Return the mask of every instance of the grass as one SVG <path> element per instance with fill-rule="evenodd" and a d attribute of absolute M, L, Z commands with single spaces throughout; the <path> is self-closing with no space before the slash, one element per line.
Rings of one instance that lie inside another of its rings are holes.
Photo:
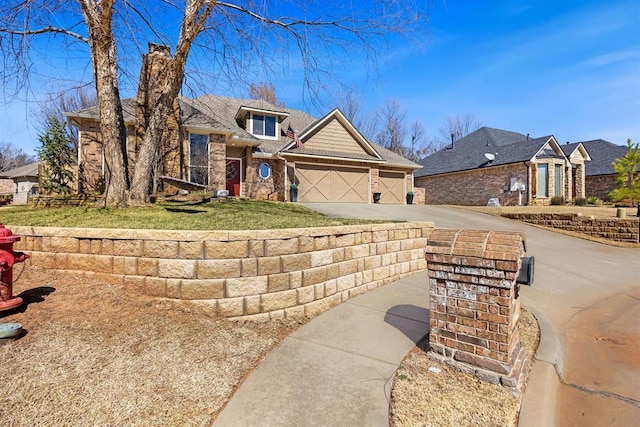
<path fill-rule="evenodd" d="M 246 375 L 286 336 L 301 325 L 296 321 L 286 319 L 262 323 L 236 322 L 211 316 L 206 305 L 190 304 L 176 306 L 160 300 L 152 300 L 125 292 L 124 287 L 97 282 L 69 273 L 55 272 L 28 266 L 14 287 L 15 294 L 24 297 L 26 304 L 18 311 L 0 312 L 0 322 L 22 322 L 27 333 L 19 339 L 0 344 L 0 426 L 13 426 L 209 426 Z"/>
<path fill-rule="evenodd" d="M 565 205 L 561 206 L 506 206 L 496 207 L 474 206 L 453 206 L 455 207 L 499 216 L 504 213 L 580 213 L 587 217 L 593 216 L 596 218 L 611 218 L 616 217 L 618 208 L 604 205 L 600 206 L 586 206 Z M 631 218 L 635 217 L 637 208 L 626 208 L 626 215 Z"/>
<path fill-rule="evenodd" d="M 66 207 L 62 208 L 34 208 L 26 206 L 0 208 L 0 223 L 23 226 L 78 227 L 85 228 L 167 229 L 176 230 L 247 230 L 334 226 L 372 223 L 381 221 L 353 219 L 330 218 L 297 204 L 260 201 L 227 200 L 215 201 L 166 201 L 145 207 L 129 208 Z"/>
<path fill-rule="evenodd" d="M 430 427 L 463 426 L 516 426 L 520 400 L 512 395 L 511 391 L 501 386 L 481 381 L 471 374 L 465 373 L 455 368 L 429 358 L 427 354 L 428 342 L 422 341 L 403 360 L 397 372 L 392 387 L 390 409 L 390 427 L 401 427 L 426 426 Z M 531 313 L 523 309 L 521 313 L 520 331 L 522 344 L 528 351 L 530 356 L 535 353 L 539 342 L 539 328 L 537 322 Z M 439 368 L 432 371 L 428 368 Z"/>

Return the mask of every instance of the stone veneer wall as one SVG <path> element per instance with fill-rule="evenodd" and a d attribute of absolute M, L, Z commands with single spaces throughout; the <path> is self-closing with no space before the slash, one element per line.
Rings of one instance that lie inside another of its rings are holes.
<path fill-rule="evenodd" d="M 346 300 L 426 267 L 424 256 L 427 239 L 433 229 L 432 223 L 392 223 L 301 229 L 246 231 L 185 231 L 90 229 L 8 226 L 15 234 L 23 237 L 14 247 L 31 255 L 30 263 L 43 268 L 81 272 L 101 280 L 124 285 L 127 290 L 157 297 L 185 300 L 205 300 L 214 314 L 232 318 L 261 319 L 307 316 L 312 317 Z"/>
<path fill-rule="evenodd" d="M 518 214 L 514 213 L 506 213 L 501 216 L 508 218 L 528 223 L 585 234 L 592 236 L 616 241 L 636 243 L 640 242 L 640 219 L 636 218 L 592 218 L 577 214 L 522 213 Z"/>

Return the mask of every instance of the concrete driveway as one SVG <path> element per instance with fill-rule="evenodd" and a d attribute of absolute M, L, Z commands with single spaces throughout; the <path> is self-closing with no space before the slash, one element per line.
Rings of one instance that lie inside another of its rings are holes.
<path fill-rule="evenodd" d="M 330 216 L 362 218 L 434 222 L 437 228 L 454 228 L 522 231 L 526 234 L 527 253 L 536 257 L 535 284 L 522 290 L 522 303 L 538 318 L 542 331 L 541 341 L 525 395 L 519 425 L 581 425 L 640 425 L 640 250 L 619 248 L 558 234 L 506 219 L 448 207 L 417 205 L 328 204 L 307 204 L 305 206 Z"/>

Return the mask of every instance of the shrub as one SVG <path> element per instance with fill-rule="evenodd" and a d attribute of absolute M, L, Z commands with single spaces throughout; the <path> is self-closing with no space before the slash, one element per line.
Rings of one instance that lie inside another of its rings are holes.
<path fill-rule="evenodd" d="M 555 196 L 551 198 L 550 203 L 551 205 L 556 206 L 564 205 L 564 198 L 561 196 Z"/>
<path fill-rule="evenodd" d="M 574 205 L 579 206 L 585 206 L 587 203 L 587 199 L 583 197 L 579 197 L 575 199 L 574 200 Z"/>
<path fill-rule="evenodd" d="M 602 204 L 602 200 L 595 196 L 591 196 L 587 198 L 587 203 L 591 205 L 600 205 Z"/>

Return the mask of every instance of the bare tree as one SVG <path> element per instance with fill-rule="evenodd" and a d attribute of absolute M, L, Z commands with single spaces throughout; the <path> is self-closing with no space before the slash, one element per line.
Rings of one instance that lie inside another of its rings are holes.
<path fill-rule="evenodd" d="M 37 159 L 35 156 L 24 153 L 22 149 L 15 147 L 12 143 L 0 142 L 0 172 L 4 172 L 16 168 L 35 162 Z"/>
<path fill-rule="evenodd" d="M 446 123 L 439 129 L 442 140 L 441 141 L 443 145 L 451 141 L 451 137 L 455 141 L 473 132 L 482 126 L 482 121 L 474 117 L 474 115 L 470 113 L 466 113 L 463 115 L 452 115 L 448 117 Z"/>
<path fill-rule="evenodd" d="M 277 100 L 274 84 L 262 82 L 259 84 L 250 83 L 249 88 L 249 95 L 250 99 L 264 100 L 276 106 L 281 108 L 285 107 L 285 103 L 281 101 Z"/>
<path fill-rule="evenodd" d="M 284 41 L 292 42 L 297 50 L 306 85 L 313 89 L 313 76 L 322 76 L 335 66 L 331 59 L 347 57 L 358 48 L 374 58 L 386 37 L 394 33 L 407 34 L 411 29 L 418 30 L 426 17 L 414 2 L 391 0 L 359 2 L 357 8 L 338 1 L 335 5 L 293 2 L 285 7 L 282 2 L 260 1 L 245 1 L 234 3 L 211 0 L 196 0 L 151 2 L 131 0 L 120 2 L 113 0 L 5 0 L 0 7 L 0 54 L 4 62 L 1 74 L 5 82 L 11 82 L 16 90 L 23 88 L 32 66 L 37 63 L 36 53 L 46 57 L 51 51 L 37 52 L 37 45 L 29 42 L 40 36 L 53 43 L 57 36 L 88 46 L 99 109 L 102 140 L 106 166 L 105 186 L 105 204 L 119 206 L 147 203 L 163 130 L 184 82 L 185 73 L 192 48 L 198 52 L 192 63 L 206 64 L 218 75 L 225 73 L 238 77 L 246 75 L 248 53 L 268 51 L 256 56 L 265 69 L 273 66 L 272 47 L 281 47 Z M 129 177 L 125 140 L 126 136 L 120 96 L 120 79 L 123 68 L 117 53 L 142 52 L 141 46 L 149 38 L 173 47 L 174 55 L 161 65 L 160 81 L 154 82 L 156 90 L 155 107 L 146 121 L 146 131 L 137 155 L 133 176 Z M 170 20 L 181 22 L 179 33 L 169 24 Z M 205 54 L 208 61 L 197 60 Z M 65 50 L 54 50 L 57 55 Z"/>
<path fill-rule="evenodd" d="M 35 108 L 31 111 L 32 118 L 36 122 L 41 134 L 47 130 L 51 118 L 54 117 L 64 124 L 67 120 L 65 114 L 67 112 L 82 110 L 97 105 L 97 98 L 94 91 L 86 87 L 77 87 L 65 90 L 61 89 L 54 93 L 49 93 L 46 100 L 39 107 Z M 71 139 L 74 150 L 77 149 L 78 141 L 78 133 L 76 128 L 72 127 L 67 127 L 68 134 Z"/>
<path fill-rule="evenodd" d="M 349 88 L 342 92 L 335 102 L 337 106 L 345 116 L 358 130 L 366 139 L 374 139 L 378 132 L 378 121 L 375 113 L 369 112 L 364 109 L 362 99 L 353 88 Z"/>
<path fill-rule="evenodd" d="M 415 119 L 411 125 L 411 149 L 409 154 L 409 158 L 414 161 L 417 161 L 429 154 L 433 151 L 432 142 L 425 139 L 425 133 L 424 128 L 422 123 L 419 119 Z"/>
<path fill-rule="evenodd" d="M 379 112 L 379 118 L 381 129 L 376 136 L 376 142 L 386 148 L 396 153 L 403 155 L 407 155 L 407 151 L 409 151 L 405 145 L 405 140 L 407 136 L 408 132 L 405 122 L 406 114 L 399 101 L 395 99 L 387 99 L 384 105 Z"/>

